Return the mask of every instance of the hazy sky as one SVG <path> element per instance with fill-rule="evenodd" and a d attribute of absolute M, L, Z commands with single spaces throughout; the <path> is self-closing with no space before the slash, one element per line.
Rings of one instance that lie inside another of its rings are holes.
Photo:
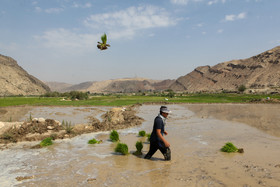
<path fill-rule="evenodd" d="M 211 66 L 228 60 L 247 58 L 280 45 L 280 0 L 78 0 L 0 0 L 0 54 L 12 57 L 29 73 L 44 81 L 54 81 L 72 83 L 79 83 L 87 81 L 95 81 L 131 77 L 142 77 L 160 80 L 165 79 L 175 79 L 188 73 L 198 66 L 209 65 Z M 100 37 L 104 32 L 107 34 L 108 42 L 111 46 L 108 50 L 101 51 L 96 48 L 97 41 L 101 41 Z"/>

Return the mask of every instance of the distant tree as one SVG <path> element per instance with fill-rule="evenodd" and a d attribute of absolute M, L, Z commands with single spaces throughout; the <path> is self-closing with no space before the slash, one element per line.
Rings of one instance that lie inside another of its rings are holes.
<path fill-rule="evenodd" d="M 62 97 L 71 98 L 73 100 L 77 99 L 82 100 L 87 100 L 88 98 L 89 93 L 87 92 L 72 91 L 70 92 L 61 93 L 57 92 L 49 92 L 41 96 L 46 97 Z"/>
<path fill-rule="evenodd" d="M 246 90 L 246 86 L 242 84 L 242 85 L 239 86 L 238 89 L 239 92 L 244 92 Z"/>
<path fill-rule="evenodd" d="M 72 91 L 69 93 L 72 100 L 78 99 L 79 100 L 87 100 L 88 98 L 88 93 L 86 92 Z"/>
<path fill-rule="evenodd" d="M 167 89 L 169 90 L 165 90 L 169 93 L 166 95 L 170 98 L 173 98 L 175 96 L 175 92 L 171 89 Z"/>
<path fill-rule="evenodd" d="M 48 92 L 42 96 L 46 97 L 60 97 L 60 93 L 58 92 Z"/>

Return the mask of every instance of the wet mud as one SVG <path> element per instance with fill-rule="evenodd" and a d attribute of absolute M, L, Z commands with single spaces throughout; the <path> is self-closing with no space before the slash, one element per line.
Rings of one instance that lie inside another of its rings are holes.
<path fill-rule="evenodd" d="M 158 150 L 150 160 L 142 159 L 150 147 L 146 137 L 139 137 L 138 133 L 141 129 L 151 133 L 154 118 L 158 113 L 159 105 L 144 105 L 140 107 L 136 115 L 144 119 L 141 125 L 119 130 L 121 142 L 127 144 L 131 154 L 124 156 L 114 152 L 116 143 L 109 141 L 109 131 L 96 132 L 85 134 L 68 139 L 55 140 L 53 145 L 42 149 L 29 149 L 37 142 L 19 142 L 7 149 L 0 151 L 0 183 L 4 186 L 157 186 L 211 186 L 215 187 L 234 186 L 250 187 L 257 186 L 280 186 L 280 167 L 279 154 L 280 140 L 277 133 L 273 134 L 266 130 L 271 128 L 275 131 L 279 131 L 277 125 L 280 109 L 280 105 L 261 104 L 239 105 L 221 104 L 209 105 L 201 104 L 195 105 L 183 104 L 177 105 L 168 105 L 172 112 L 168 119 L 166 129 L 168 133 L 167 139 L 171 145 L 172 161 L 164 161 L 163 156 Z M 219 150 L 225 143 L 229 141 L 244 149 L 244 153 L 224 153 Z M 142 156 L 136 156 L 132 154 L 136 149 L 134 144 L 138 141 L 142 141 L 144 146 Z M 100 145 L 88 145 L 87 141 L 93 138 L 103 141 Z M 267 128 L 259 128 L 260 124 Z"/>

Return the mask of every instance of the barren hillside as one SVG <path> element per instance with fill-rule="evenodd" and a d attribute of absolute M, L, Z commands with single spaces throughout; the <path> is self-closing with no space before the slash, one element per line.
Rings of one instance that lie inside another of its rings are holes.
<path fill-rule="evenodd" d="M 60 82 L 45 82 L 45 84 L 47 84 L 51 90 L 52 91 L 62 92 L 68 88 L 74 85 L 66 83 Z"/>
<path fill-rule="evenodd" d="M 119 92 L 126 93 L 142 91 L 166 90 L 175 81 L 173 80 L 163 80 L 165 81 L 154 80 L 142 78 L 124 78 L 122 79 L 117 79 L 101 81 L 91 82 L 86 82 L 70 86 L 65 86 L 65 84 L 64 84 L 47 83 L 50 87 L 52 91 L 66 92 L 71 91 L 88 91 L 92 93 L 115 93 Z"/>
<path fill-rule="evenodd" d="M 45 84 L 44 83 L 33 76 L 27 73 L 23 68 L 19 66 L 15 60 L 11 58 L 6 56 L 0 55 L 0 96 L 19 95 L 40 95 L 45 93 L 51 89 Z"/>
<path fill-rule="evenodd" d="M 169 87 L 175 91 L 194 92 L 198 92 L 202 91 L 209 92 L 234 91 L 237 91 L 239 86 L 245 85 L 248 90 L 254 92 L 279 92 L 280 84 L 280 46 L 279 46 L 272 49 L 250 58 L 238 60 L 233 60 L 228 62 L 224 62 L 211 67 L 212 66 L 202 66 L 197 68 L 190 73 L 184 76 L 180 77 Z"/>

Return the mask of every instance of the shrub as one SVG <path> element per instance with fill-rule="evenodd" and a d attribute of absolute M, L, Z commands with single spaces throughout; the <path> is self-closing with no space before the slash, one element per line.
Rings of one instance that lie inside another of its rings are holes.
<path fill-rule="evenodd" d="M 76 100 L 74 99 L 83 100 L 87 100 L 88 98 L 88 93 L 86 92 L 72 91 L 68 94 L 70 94 L 71 100 Z"/>
<path fill-rule="evenodd" d="M 227 153 L 234 152 L 238 152 L 238 149 L 230 142 L 226 143 L 221 149 L 222 152 L 229 152 Z"/>
<path fill-rule="evenodd" d="M 53 144 L 52 139 L 53 138 L 49 137 L 44 139 L 40 142 L 40 146 L 43 147 L 48 146 Z"/>
<path fill-rule="evenodd" d="M 110 139 L 114 142 L 120 141 L 119 140 L 119 135 L 117 131 L 113 130 L 112 130 L 110 134 Z"/>
<path fill-rule="evenodd" d="M 239 93 L 240 92 L 244 92 L 246 89 L 245 85 L 240 85 L 238 88 Z"/>
<path fill-rule="evenodd" d="M 165 90 L 169 93 L 166 95 L 170 98 L 173 98 L 175 96 L 175 92 L 171 89 L 167 89 L 169 90 Z"/>
<path fill-rule="evenodd" d="M 48 92 L 45 94 L 41 96 L 46 97 L 59 97 L 60 95 L 60 93 L 58 92 Z"/>
<path fill-rule="evenodd" d="M 138 135 L 143 137 L 147 134 L 146 133 L 145 131 L 139 131 Z"/>
<path fill-rule="evenodd" d="M 98 143 L 98 144 L 102 142 L 100 141 L 99 141 L 93 138 L 94 139 L 89 140 L 88 143 L 89 144 L 94 144 Z"/>
<path fill-rule="evenodd" d="M 127 155 L 128 153 L 128 146 L 126 144 L 122 143 L 118 143 L 115 149 L 115 152 L 118 152 L 124 155 Z"/>
<path fill-rule="evenodd" d="M 62 125 L 67 134 L 73 133 L 73 128 L 74 128 L 71 124 L 71 122 L 68 123 L 67 120 L 65 124 L 63 119 Z"/>
<path fill-rule="evenodd" d="M 41 96 L 46 97 L 64 97 L 71 98 L 73 100 L 77 99 L 80 100 L 87 100 L 88 98 L 88 94 L 90 93 L 86 92 L 73 91 L 69 92 L 62 93 L 56 92 L 49 92 Z"/>

